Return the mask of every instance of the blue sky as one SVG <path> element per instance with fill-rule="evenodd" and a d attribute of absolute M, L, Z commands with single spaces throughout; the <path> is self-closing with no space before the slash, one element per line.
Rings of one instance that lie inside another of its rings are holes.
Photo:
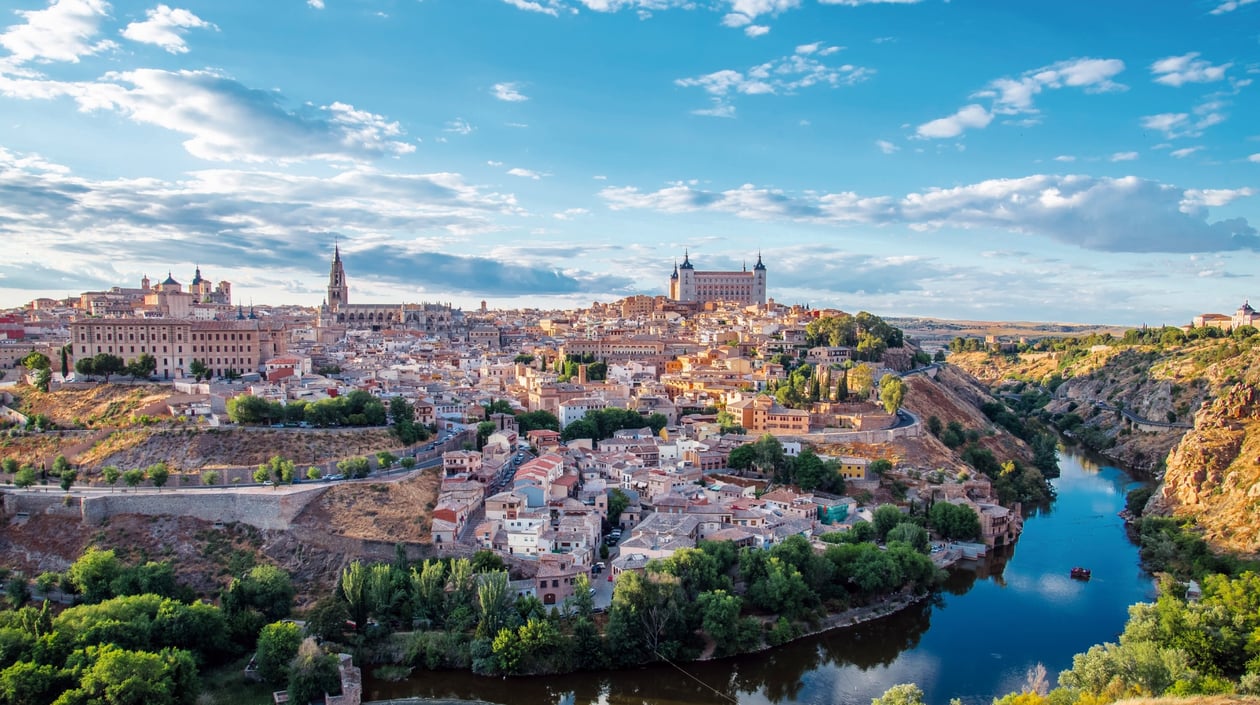
<path fill-rule="evenodd" d="M 353 302 L 448 301 L 461 305 L 567 307 L 639 293 L 662 294 L 674 261 L 688 251 L 699 269 L 738 268 L 762 255 L 775 300 L 894 315 L 1139 324 L 1183 323 L 1200 311 L 1228 312 L 1260 292 L 1255 276 L 1260 245 L 1260 0 L 1065 2 L 970 0 L 203 0 L 163 4 L 123 0 L 10 0 L 0 21 L 0 307 L 167 275 L 186 283 L 198 263 L 206 277 L 231 280 L 239 300 L 317 305 L 323 298 L 332 243 L 341 243 Z"/>

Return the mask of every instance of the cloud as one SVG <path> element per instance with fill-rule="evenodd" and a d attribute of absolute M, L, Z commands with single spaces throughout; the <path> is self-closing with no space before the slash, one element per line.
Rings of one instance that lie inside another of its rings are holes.
<path fill-rule="evenodd" d="M 315 9 L 321 10 L 325 9 L 324 0 L 307 0 L 308 6 Z"/>
<path fill-rule="evenodd" d="M 103 0 L 51 0 L 48 8 L 41 10 L 19 10 L 15 13 L 24 19 L 26 23 L 10 26 L 0 37 L 0 45 L 9 50 L 17 63 L 32 61 L 50 62 L 55 61 L 77 63 L 82 56 L 99 53 L 117 46 L 114 42 L 106 40 L 95 42 L 91 41 L 98 33 L 101 20 L 109 16 L 110 5 Z"/>
<path fill-rule="evenodd" d="M 1168 57 L 1154 62 L 1150 67 L 1157 83 L 1177 87 L 1187 83 L 1203 83 L 1219 81 L 1225 78 L 1225 72 L 1232 66 L 1232 62 L 1213 67 L 1208 61 L 1198 59 L 1199 53 L 1192 52 L 1184 55 Z"/>
<path fill-rule="evenodd" d="M 674 84 L 683 87 L 698 87 L 711 95 L 712 107 L 691 111 L 695 114 L 722 117 L 734 117 L 734 108 L 729 99 L 734 95 L 777 95 L 792 94 L 801 89 L 817 85 L 853 85 L 869 78 L 873 70 L 851 65 L 829 66 L 810 55 L 828 56 L 831 52 L 826 48 L 820 49 L 821 43 L 799 46 L 794 53 L 753 67 L 744 72 L 726 69 L 694 77 L 676 79 Z"/>
<path fill-rule="evenodd" d="M 1257 2 L 1257 0 L 1226 0 L 1209 12 L 1209 14 L 1218 15 L 1231 12 L 1243 6 Z"/>
<path fill-rule="evenodd" d="M 496 83 L 492 88 L 493 95 L 499 100 L 509 102 L 522 102 L 530 99 L 519 92 L 519 83 L 513 82 Z"/>
<path fill-rule="evenodd" d="M 354 287 L 367 279 L 447 291 L 482 291 L 499 296 L 538 293 L 608 292 L 628 285 L 624 278 L 557 269 L 542 262 L 532 267 L 480 257 L 455 257 L 432 252 L 461 242 L 461 252 L 483 234 L 503 229 L 497 219 L 526 215 L 512 196 L 469 185 L 458 173 L 406 174 L 356 166 L 329 177 L 300 176 L 268 171 L 212 170 L 194 172 L 175 182 L 151 178 L 94 180 L 78 176 L 63 166 L 0 149 L 0 241 L 6 242 L 6 262 L 0 265 L 0 288 L 82 286 L 111 281 L 110 262 L 126 262 L 128 267 L 199 261 L 203 266 L 257 270 L 260 286 L 269 286 L 267 272 L 302 270 L 318 282 L 328 271 L 324 248 L 339 235 Z M 57 269 L 72 276 L 19 280 L 13 268 L 30 269 L 49 264 L 54 250 Z"/>
<path fill-rule="evenodd" d="M 532 0 L 502 0 L 506 3 L 521 10 L 546 14 L 553 16 L 558 16 L 560 9 L 564 9 L 565 5 L 557 0 L 543 0 L 540 2 Z"/>
<path fill-rule="evenodd" d="M 770 27 L 763 25 L 750 25 L 744 28 L 744 33 L 749 37 L 753 38 L 765 35 L 770 32 Z"/>
<path fill-rule="evenodd" d="M 965 106 L 952 115 L 927 122 L 916 128 L 916 134 L 922 138 L 950 138 L 958 136 L 967 129 L 987 127 L 995 115 L 1012 116 L 1038 114 L 1033 99 L 1044 90 L 1068 87 L 1080 88 L 1090 93 L 1097 93 L 1124 90 L 1124 86 L 1111 79 L 1125 68 L 1123 62 L 1116 59 L 1079 58 L 1063 61 L 1026 72 L 1015 78 L 1005 77 L 996 79 L 983 89 L 975 93 L 970 97 L 991 99 L 990 108 L 975 103 Z M 1012 121 L 1026 126 L 1031 123 L 1026 120 Z"/>
<path fill-rule="evenodd" d="M 722 24 L 728 27 L 741 27 L 752 24 L 758 16 L 767 15 L 776 16 L 783 12 L 800 7 L 800 0 L 728 0 L 731 10 L 723 17 Z"/>
<path fill-rule="evenodd" d="M 308 106 L 296 111 L 284 107 L 281 94 L 253 89 L 214 71 L 166 71 L 155 69 L 140 69 L 126 72 L 111 72 L 94 82 L 67 82 L 14 78 L 0 74 L 0 94 L 21 99 L 73 98 L 84 112 L 111 110 L 138 123 L 154 125 L 189 136 L 183 147 L 194 156 L 211 161 L 282 162 L 305 160 L 363 160 L 411 153 L 415 145 L 395 139 L 403 133 L 398 123 L 338 101 L 326 106 Z"/>
<path fill-rule="evenodd" d="M 1183 137 L 1199 137 L 1208 128 L 1225 121 L 1227 117 L 1223 111 L 1226 106 L 1224 102 L 1217 100 L 1210 100 L 1195 107 L 1191 113 L 1165 113 L 1141 117 L 1140 123 L 1143 128 L 1161 131 L 1168 140 Z"/>
<path fill-rule="evenodd" d="M 1054 157 L 1054 161 L 1068 163 L 1076 161 L 1076 157 L 1071 155 L 1059 155 Z"/>
<path fill-rule="evenodd" d="M 1186 158 L 1203 149 L 1202 145 L 1192 147 L 1184 148 L 1171 151 L 1169 155 L 1179 159 Z"/>
<path fill-rule="evenodd" d="M 470 123 L 462 118 L 457 118 L 447 122 L 443 130 L 445 132 L 449 132 L 459 134 L 465 136 L 472 133 L 475 129 Z"/>
<path fill-rule="evenodd" d="M 554 218 L 560 220 L 571 220 L 580 216 L 587 215 L 591 212 L 584 208 L 570 208 L 563 211 L 552 214 Z"/>
<path fill-rule="evenodd" d="M 820 4 L 827 5 L 837 5 L 853 7 L 872 4 L 917 4 L 923 0 L 818 0 Z"/>
<path fill-rule="evenodd" d="M 1260 251 L 1260 236 L 1244 218 L 1208 222 L 1205 207 L 1252 195 L 1250 189 L 1202 191 L 1184 189 L 1135 177 L 1101 178 L 1079 175 L 1035 175 L 1022 178 L 989 180 L 966 186 L 912 193 L 899 198 L 888 196 L 865 197 L 851 192 L 797 195 L 749 185 L 718 192 L 701 190 L 687 184 L 675 184 L 647 194 L 633 187 L 607 187 L 598 194 L 615 210 L 651 209 L 668 213 L 717 212 L 757 221 L 783 220 L 826 225 L 905 225 L 917 230 L 960 229 L 995 229 L 1041 236 L 1089 250 L 1116 252 L 1202 252 L 1247 249 Z"/>
<path fill-rule="evenodd" d="M 1249 156 L 1247 161 L 1254 163 L 1260 163 L 1260 153 L 1256 153 Z"/>
<path fill-rule="evenodd" d="M 1118 152 L 1111 155 L 1109 160 L 1113 162 L 1131 161 L 1139 159 L 1139 153 L 1132 151 L 1127 152 Z"/>
<path fill-rule="evenodd" d="M 147 19 L 143 22 L 134 22 L 126 26 L 121 32 L 122 36 L 137 42 L 156 45 L 173 54 L 186 53 L 188 49 L 183 38 L 189 29 L 219 29 L 213 24 L 205 21 L 186 9 L 174 9 L 164 4 L 159 4 L 156 8 L 146 11 Z"/>
<path fill-rule="evenodd" d="M 534 180 L 538 180 L 544 175 L 540 173 L 532 170 L 517 167 L 509 169 L 506 173 L 511 175 Z"/>
<path fill-rule="evenodd" d="M 916 129 L 916 134 L 922 138 L 948 138 L 955 137 L 963 133 L 967 128 L 984 128 L 993 120 L 993 115 L 980 105 L 972 104 L 962 108 L 953 115 L 937 119 L 921 125 Z"/>
<path fill-rule="evenodd" d="M 884 154 L 891 154 L 899 150 L 899 147 L 895 144 L 886 140 L 877 140 L 875 144 Z"/>

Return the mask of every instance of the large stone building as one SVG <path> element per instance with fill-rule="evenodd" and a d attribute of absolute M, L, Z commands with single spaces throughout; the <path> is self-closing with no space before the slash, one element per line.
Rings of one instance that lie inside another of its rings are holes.
<path fill-rule="evenodd" d="M 432 332 L 450 330 L 462 316 L 448 305 L 423 303 L 415 304 L 349 304 L 349 287 L 338 246 L 336 245 L 330 271 L 326 302 L 321 308 L 320 325 L 339 325 L 354 329 L 414 328 Z"/>
<path fill-rule="evenodd" d="M 214 376 L 222 376 L 233 370 L 238 373 L 257 372 L 264 361 L 284 352 L 283 336 L 274 334 L 255 320 L 200 321 L 159 318 L 95 319 L 89 318 L 71 322 L 72 356 L 77 360 L 105 353 L 118 356 L 130 363 L 143 354 L 153 355 L 157 363 L 155 374 L 163 380 L 188 376 L 192 360 L 201 360 Z"/>
<path fill-rule="evenodd" d="M 684 262 L 676 266 L 670 278 L 669 289 L 669 299 L 676 302 L 702 305 L 711 302 L 730 302 L 749 305 L 765 305 L 767 300 L 767 271 L 759 253 L 756 264 L 750 272 L 746 267 L 741 271 L 697 271 L 689 259 L 689 253 L 685 253 Z"/>

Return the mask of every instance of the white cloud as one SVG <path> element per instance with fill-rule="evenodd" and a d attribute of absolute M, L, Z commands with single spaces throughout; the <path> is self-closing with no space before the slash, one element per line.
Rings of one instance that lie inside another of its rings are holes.
<path fill-rule="evenodd" d="M 520 83 L 514 82 L 495 83 L 491 90 L 498 100 L 509 102 L 520 102 L 527 101 L 529 98 L 518 91 Z"/>
<path fill-rule="evenodd" d="M 1080 88 L 1090 93 L 1097 93 L 1124 90 L 1125 86 L 1114 82 L 1112 78 L 1124 69 L 1123 61 L 1115 59 L 1080 58 L 1063 61 L 1026 72 L 1015 78 L 1004 77 L 995 80 L 970 97 L 991 99 L 993 105 L 987 109 L 978 104 L 971 104 L 962 108 L 954 115 L 924 123 L 917 130 L 918 136 L 925 138 L 951 138 L 960 135 L 965 129 L 986 127 L 995 115 L 1015 116 L 1038 113 L 1033 99 L 1044 90 L 1068 87 Z M 1034 118 L 1010 121 L 1023 126 L 1037 123 Z"/>
<path fill-rule="evenodd" d="M 465 135 L 471 134 L 475 129 L 469 122 L 462 118 L 457 118 L 454 120 L 448 121 L 442 131 Z"/>
<path fill-rule="evenodd" d="M 899 150 L 899 147 L 895 144 L 886 140 L 877 140 L 875 144 L 884 154 L 891 154 Z"/>
<path fill-rule="evenodd" d="M 136 122 L 153 125 L 189 136 L 183 147 L 193 156 L 212 161 L 283 162 L 310 159 L 333 160 L 365 160 L 414 152 L 414 145 L 395 139 L 403 134 L 399 124 L 341 102 L 294 111 L 283 107 L 279 94 L 250 89 L 232 79 L 210 71 L 169 72 L 155 69 L 139 69 L 134 71 L 110 73 L 95 82 L 71 83 L 0 76 L 0 94 L 19 99 L 73 98 L 83 112 L 106 110 L 116 112 Z"/>
<path fill-rule="evenodd" d="M 997 229 L 1042 236 L 1090 250 L 1117 252 L 1199 252 L 1247 249 L 1260 251 L 1260 234 L 1243 218 L 1208 222 L 1206 208 L 1253 194 L 1252 189 L 1188 190 L 1135 177 L 1103 178 L 1079 175 L 1036 175 L 1014 179 L 994 179 L 955 188 L 927 190 L 897 198 L 889 196 L 866 197 L 850 192 L 795 195 L 748 184 L 724 191 L 706 191 L 681 182 L 647 194 L 634 187 L 608 187 L 598 193 L 614 210 L 649 209 L 670 213 L 721 212 L 756 221 L 782 220 L 831 225 L 902 225 L 918 230 L 957 229 Z"/>
<path fill-rule="evenodd" d="M 570 208 L 560 212 L 554 213 L 553 218 L 560 220 L 571 220 L 577 217 L 589 214 L 591 212 L 584 208 Z"/>
<path fill-rule="evenodd" d="M 109 16 L 110 5 L 103 0 L 52 0 L 48 8 L 41 10 L 17 10 L 16 14 L 25 20 L 24 24 L 13 25 L 0 35 L 0 45 L 11 52 L 13 60 L 19 63 L 32 60 L 49 62 L 56 61 L 77 63 L 82 56 L 94 54 L 116 47 L 114 42 L 106 40 L 92 43 L 98 33 L 101 20 Z"/>
<path fill-rule="evenodd" d="M 539 180 L 544 174 L 531 170 L 517 167 L 509 169 L 506 173 L 507 174 L 524 178 L 528 178 L 534 180 Z"/>
<path fill-rule="evenodd" d="M 956 137 L 969 128 L 984 128 L 993 120 L 993 115 L 980 105 L 972 104 L 963 107 L 953 115 L 931 121 L 920 125 L 916 130 L 916 134 L 922 138 L 947 138 Z"/>
<path fill-rule="evenodd" d="M 1257 0 L 1226 0 L 1209 12 L 1209 14 L 1216 15 L 1224 14 L 1235 10 L 1243 6 L 1257 2 Z"/>
<path fill-rule="evenodd" d="M 744 28 L 744 33 L 749 37 L 753 38 L 765 35 L 770 32 L 771 27 L 764 25 L 750 25 Z"/>
<path fill-rule="evenodd" d="M 853 85 L 869 78 L 873 70 L 848 64 L 829 67 L 810 54 L 827 55 L 828 51 L 815 44 L 798 46 L 796 53 L 755 66 L 744 72 L 726 69 L 695 77 L 676 79 L 675 84 L 682 87 L 699 87 L 712 96 L 713 107 L 692 111 L 694 114 L 733 118 L 734 110 L 728 99 L 734 94 L 754 95 L 771 94 L 791 94 L 800 89 L 821 84 L 833 86 Z"/>
<path fill-rule="evenodd" d="M 818 0 L 820 4 L 827 5 L 837 5 L 854 7 L 871 4 L 917 4 L 923 0 Z"/>
<path fill-rule="evenodd" d="M 1076 161 L 1076 157 L 1071 155 L 1059 155 L 1054 157 L 1054 161 L 1068 163 Z"/>
<path fill-rule="evenodd" d="M 1228 118 L 1223 111 L 1228 104 L 1218 100 L 1210 100 L 1195 107 L 1191 113 L 1165 113 L 1141 117 L 1140 123 L 1144 128 L 1161 131 L 1167 139 L 1172 139 L 1183 137 L 1198 137 L 1208 128 L 1223 122 Z"/>
<path fill-rule="evenodd" d="M 1157 83 L 1177 87 L 1187 83 L 1203 83 L 1219 81 L 1225 78 L 1225 72 L 1232 66 L 1232 62 L 1213 67 L 1208 61 L 1198 59 L 1199 53 L 1192 52 L 1184 55 L 1168 57 L 1154 62 L 1150 67 Z"/>
<path fill-rule="evenodd" d="M 308 6 L 317 9 L 321 10 L 325 9 L 325 5 L 323 0 L 307 0 Z"/>
<path fill-rule="evenodd" d="M 1255 163 L 1260 163 L 1260 153 L 1256 153 L 1249 156 L 1248 161 Z"/>
<path fill-rule="evenodd" d="M 1109 160 L 1113 162 L 1130 161 L 1137 160 L 1139 157 L 1139 153 L 1132 151 L 1127 152 L 1118 152 L 1111 155 Z"/>
<path fill-rule="evenodd" d="M 565 6 L 557 0 L 543 0 L 539 2 L 532 0 L 503 0 L 505 3 L 522 10 L 546 14 L 554 16 L 558 16 L 560 10 Z"/>
<path fill-rule="evenodd" d="M 121 31 L 122 36 L 137 42 L 156 45 L 171 53 L 186 53 L 188 49 L 183 38 L 189 29 L 219 29 L 213 24 L 205 21 L 186 9 L 174 9 L 164 4 L 160 4 L 155 8 L 147 11 L 147 19 L 142 22 L 132 22 Z"/>
<path fill-rule="evenodd" d="M 722 20 L 722 24 L 727 27 L 736 28 L 743 27 L 751 24 L 753 20 L 746 15 L 735 13 L 727 13 Z"/>
<path fill-rule="evenodd" d="M 1245 187 L 1238 189 L 1186 189 L 1182 202 L 1183 208 L 1192 209 L 1207 206 L 1216 207 L 1226 205 L 1239 198 L 1250 197 L 1257 192 L 1253 189 Z"/>
<path fill-rule="evenodd" d="M 502 166 L 504 162 L 492 160 L 489 160 L 486 162 L 488 166 L 497 167 Z"/>
<path fill-rule="evenodd" d="M 1202 145 L 1192 147 L 1184 148 L 1171 151 L 1169 155 L 1179 159 L 1186 158 L 1203 149 Z"/>

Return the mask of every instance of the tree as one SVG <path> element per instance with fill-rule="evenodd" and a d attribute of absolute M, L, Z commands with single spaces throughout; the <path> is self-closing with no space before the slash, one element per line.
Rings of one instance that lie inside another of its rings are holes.
<path fill-rule="evenodd" d="M 402 468 L 406 470 L 410 470 L 414 468 L 417 463 L 416 458 L 409 456 L 405 456 L 400 459 L 399 463 Z"/>
<path fill-rule="evenodd" d="M 886 539 L 889 532 L 900 523 L 905 520 L 906 516 L 896 505 L 885 504 L 878 507 L 873 514 L 873 524 L 876 530 L 876 535 L 881 541 Z"/>
<path fill-rule="evenodd" d="M 210 377 L 210 371 L 205 362 L 199 359 L 193 359 L 189 366 L 189 372 L 198 383 L 204 379 L 208 380 Z"/>
<path fill-rule="evenodd" d="M 924 553 L 929 552 L 929 539 L 927 531 L 923 528 L 911 522 L 902 522 L 893 527 L 886 536 L 886 543 L 899 542 L 908 544 L 917 551 Z"/>
<path fill-rule="evenodd" d="M 296 656 L 303 639 L 301 631 L 297 624 L 290 621 L 281 621 L 269 624 L 263 627 L 258 636 L 256 655 L 255 655 L 259 676 L 269 683 L 277 686 L 288 682 L 290 664 Z"/>
<path fill-rule="evenodd" d="M 914 684 L 901 684 L 892 686 L 879 697 L 872 699 L 871 705 L 923 705 L 923 690 Z"/>
<path fill-rule="evenodd" d="M 90 357 L 87 357 L 76 360 L 74 367 L 76 373 L 80 375 L 87 376 L 95 374 L 94 365 L 94 358 Z"/>
<path fill-rule="evenodd" d="M 92 367 L 94 374 L 103 376 L 107 383 L 111 375 L 123 372 L 126 366 L 123 358 L 118 356 L 107 353 L 100 353 L 94 356 L 92 363 Z"/>
<path fill-rule="evenodd" d="M 349 477 L 356 478 L 362 478 L 367 477 L 370 471 L 370 465 L 368 459 L 362 456 L 350 458 L 338 462 L 337 466 L 340 471 Z"/>
<path fill-rule="evenodd" d="M 880 399 L 887 413 L 894 414 L 899 410 L 904 399 L 907 387 L 901 378 L 891 374 L 887 374 L 880 380 Z"/>
<path fill-rule="evenodd" d="M 979 519 L 975 511 L 968 506 L 955 504 L 948 502 L 937 502 L 928 510 L 928 521 L 937 534 L 947 539 L 951 539 L 968 541 L 979 537 L 981 529 Z"/>
<path fill-rule="evenodd" d="M 77 471 L 70 469 L 66 469 L 59 473 L 60 485 L 64 492 L 69 492 L 77 478 Z"/>
<path fill-rule="evenodd" d="M 268 474 L 276 485 L 292 483 L 294 477 L 295 465 L 293 461 L 284 458 L 278 454 L 272 456 L 265 466 Z"/>
<path fill-rule="evenodd" d="M 391 468 L 398 458 L 388 451 L 379 451 L 376 454 L 380 470 L 386 470 Z"/>
<path fill-rule="evenodd" d="M 9 605 L 10 609 L 17 610 L 30 600 L 31 596 L 29 586 L 29 582 L 24 574 L 20 572 L 14 572 L 9 575 L 6 587 L 6 599 Z"/>
<path fill-rule="evenodd" d="M 34 485 L 37 479 L 34 468 L 28 465 L 23 465 L 14 476 L 13 481 L 14 485 L 20 489 L 25 489 Z"/>
<path fill-rule="evenodd" d="M 102 476 L 104 480 L 110 487 L 112 491 L 122 474 L 120 469 L 116 466 L 112 465 L 106 465 L 102 470 Z"/>
<path fill-rule="evenodd" d="M 868 397 L 873 387 L 874 381 L 874 369 L 870 364 L 862 363 L 848 370 L 846 374 L 846 381 L 851 394 L 864 399 Z"/>
<path fill-rule="evenodd" d="M 44 367 L 35 370 L 33 384 L 41 391 L 47 393 L 50 389 L 52 376 L 49 368 Z"/>
<path fill-rule="evenodd" d="M 144 471 L 140 469 L 131 469 L 123 472 L 123 480 L 126 485 L 134 490 L 144 479 Z"/>
<path fill-rule="evenodd" d="M 65 345 L 60 348 L 61 373 L 63 380 L 69 375 L 70 368 L 69 363 L 69 345 Z"/>
<path fill-rule="evenodd" d="M 36 351 L 33 351 L 21 359 L 20 364 L 30 372 L 34 372 L 41 369 L 50 369 L 51 363 L 48 357 Z"/>
<path fill-rule="evenodd" d="M 609 524 L 615 526 L 619 526 L 620 522 L 620 516 L 629 505 L 630 501 L 629 497 L 620 488 L 614 487 L 608 492 L 608 503 L 607 507 Z"/>
<path fill-rule="evenodd" d="M 523 435 L 532 430 L 540 430 L 544 429 L 556 431 L 560 430 L 558 418 L 551 412 L 544 410 L 538 410 L 520 414 L 516 417 L 520 434 Z"/>
<path fill-rule="evenodd" d="M 168 467 L 164 462 L 160 462 L 150 465 L 147 469 L 147 474 L 153 486 L 160 490 L 166 483 L 169 478 L 170 474 Z"/>
<path fill-rule="evenodd" d="M 268 481 L 270 475 L 269 470 L 266 464 L 261 464 L 253 471 L 252 478 L 256 484 L 262 484 Z"/>
<path fill-rule="evenodd" d="M 893 469 L 893 464 L 888 459 L 877 459 L 868 464 L 868 470 L 869 474 L 879 477 L 883 477 L 885 474 Z"/>
<path fill-rule="evenodd" d="M 322 471 L 318 468 L 314 466 L 309 466 L 306 472 L 306 478 L 311 481 L 317 481 L 322 479 Z"/>
<path fill-rule="evenodd" d="M 114 593 L 111 586 L 123 571 L 124 567 L 113 550 L 101 550 L 90 546 L 87 551 L 66 570 L 66 579 L 71 587 L 81 595 L 84 602 L 91 604 L 98 603 L 113 597 Z"/>
<path fill-rule="evenodd" d="M 147 353 L 143 353 L 136 358 L 130 363 L 126 365 L 125 372 L 134 379 L 147 379 L 153 375 L 157 367 L 157 362 L 153 355 Z"/>

